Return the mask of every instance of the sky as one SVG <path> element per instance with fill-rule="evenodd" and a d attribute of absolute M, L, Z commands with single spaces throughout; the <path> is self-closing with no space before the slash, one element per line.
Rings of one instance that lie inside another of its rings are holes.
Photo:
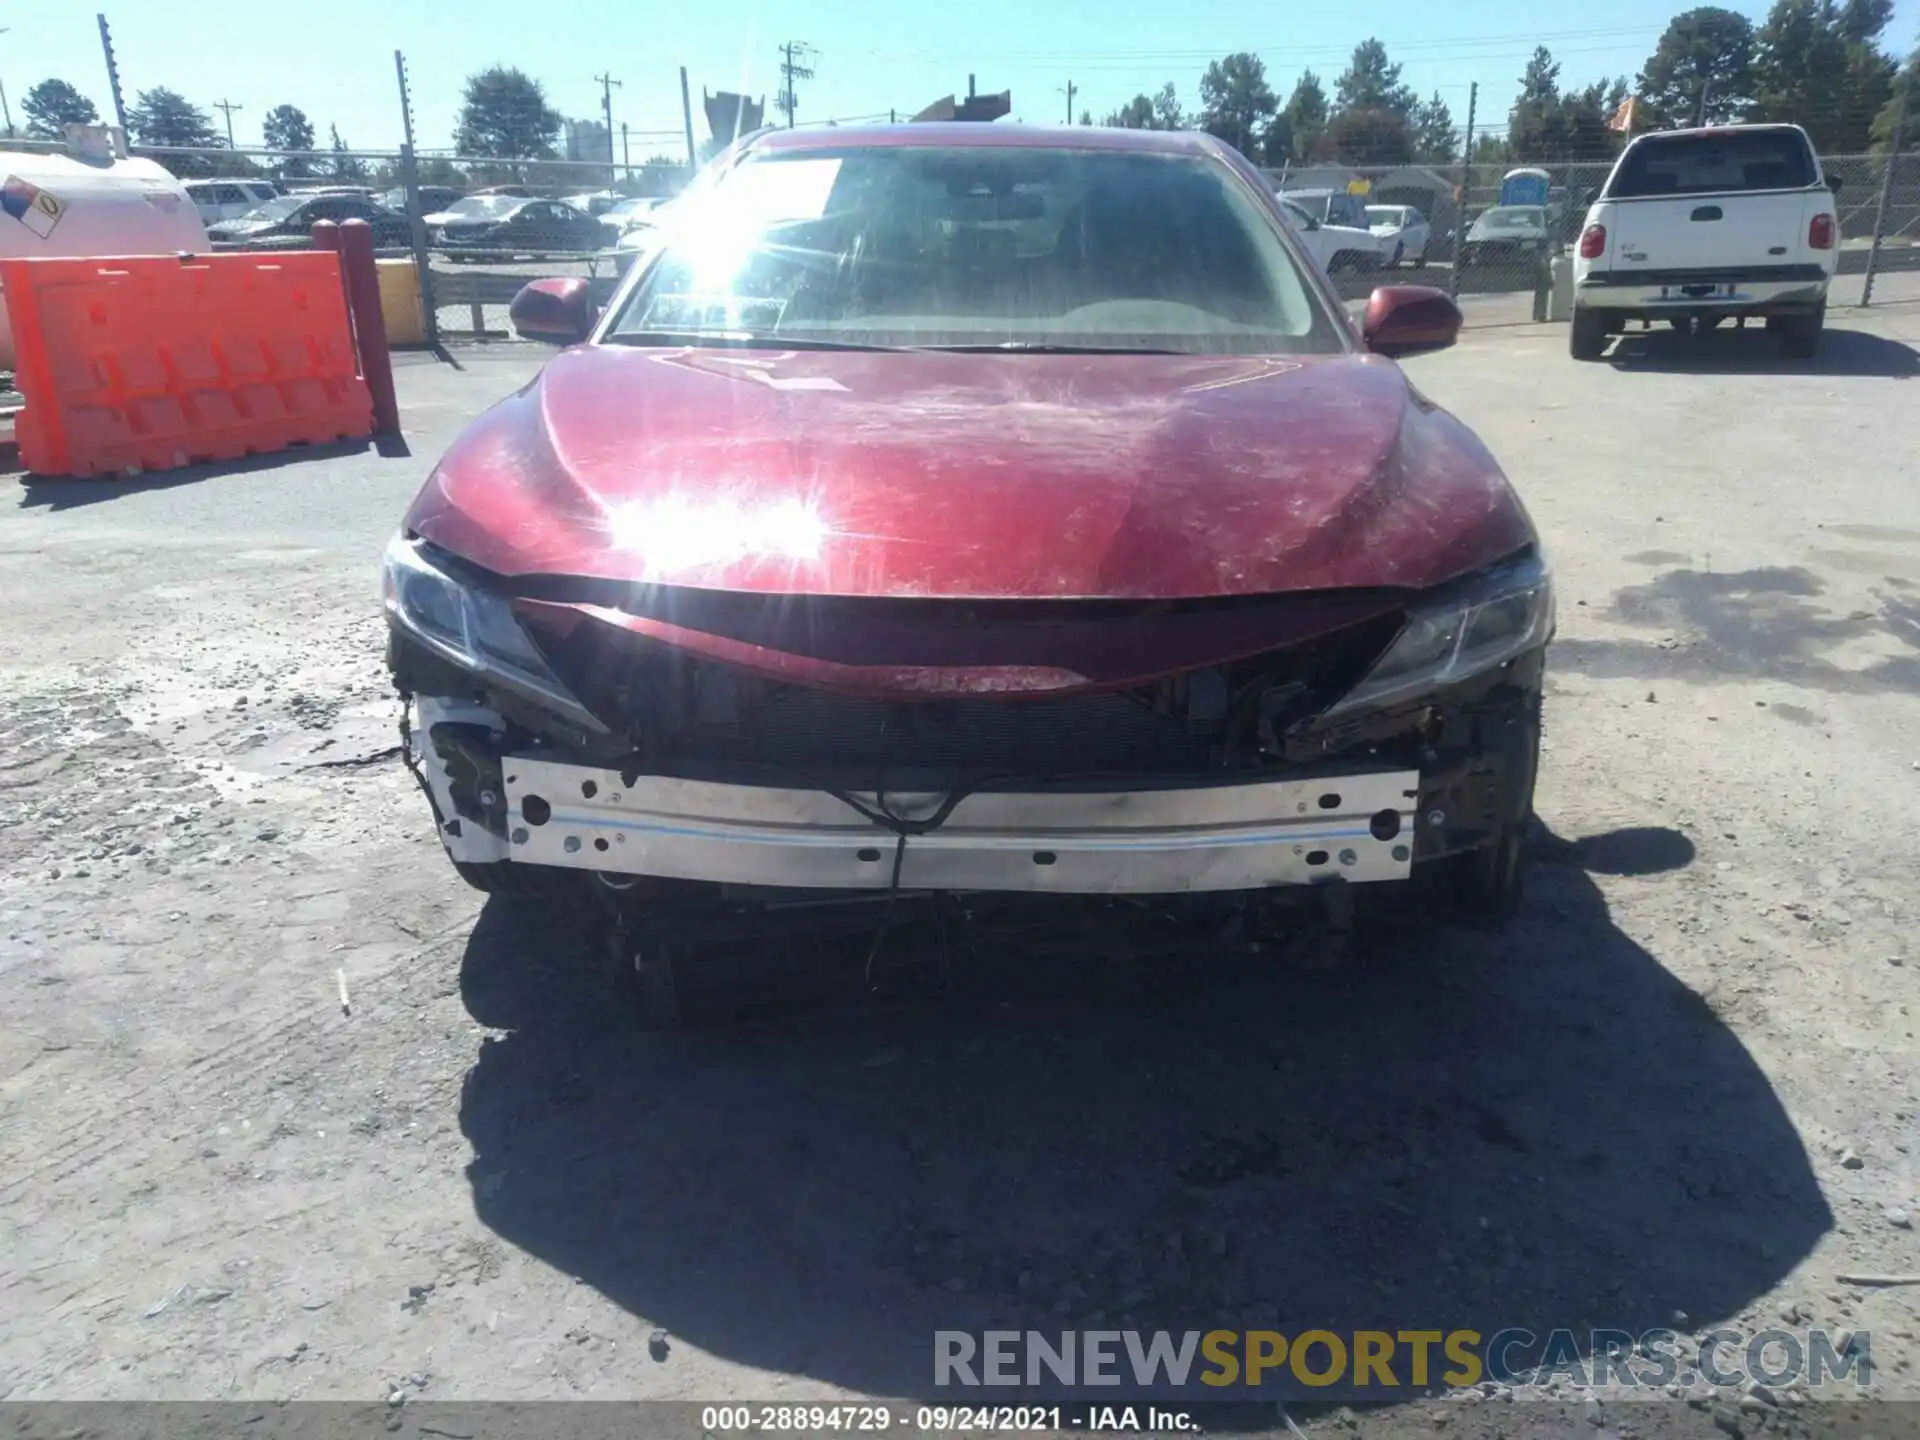
<path fill-rule="evenodd" d="M 1257 52 L 1282 100 L 1303 68 L 1315 69 L 1330 90 L 1356 42 L 1377 36 L 1423 98 L 1437 90 L 1463 126 L 1472 82 L 1481 83 L 1478 128 L 1501 127 L 1533 44 L 1546 43 L 1561 63 L 1563 85 L 1637 72 L 1682 0 L 1620 0 L 1587 10 L 1541 12 L 1497 0 L 1349 0 L 1300 6 L 1254 5 L 1242 0 L 971 0 L 936 7 L 865 0 L 716 0 L 639 3 L 596 0 L 332 0 L 319 6 L 264 0 L 0 0 L 0 82 L 15 112 L 26 88 L 49 75 L 67 79 L 111 113 L 95 10 L 106 5 L 126 98 L 158 84 L 180 91 L 225 127 L 214 101 L 231 101 L 235 142 L 258 145 L 264 113 L 285 102 L 305 110 L 325 146 L 331 124 L 353 149 L 392 150 L 403 139 L 393 51 L 406 53 L 420 150 L 450 148 L 465 75 L 499 62 L 521 67 L 544 85 L 550 104 L 570 118 L 599 118 L 603 91 L 594 76 L 612 74 L 614 127 L 627 124 L 633 162 L 655 152 L 684 155 L 679 67 L 689 70 L 696 139 L 706 139 L 701 89 L 766 95 L 770 122 L 782 43 L 806 42 L 815 79 L 798 82 L 799 122 L 906 115 L 949 93 L 964 94 L 971 72 L 982 92 L 1012 90 L 1012 117 L 1032 124 L 1064 121 L 1072 83 L 1074 112 L 1104 113 L 1171 80 L 1192 110 L 1206 62 L 1236 49 Z M 1920 0 L 1900 0 L 1884 43 L 1901 55 L 1920 42 Z M 1738 6 L 1758 20 L 1766 6 Z"/>

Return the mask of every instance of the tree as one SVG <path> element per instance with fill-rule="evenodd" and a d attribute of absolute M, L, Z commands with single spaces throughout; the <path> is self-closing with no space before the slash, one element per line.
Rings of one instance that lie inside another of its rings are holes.
<path fill-rule="evenodd" d="M 1201 128 L 1240 150 L 1243 154 L 1254 155 L 1278 109 L 1277 99 L 1266 80 L 1263 62 L 1250 52 L 1236 52 L 1210 64 L 1200 82 L 1202 103 Z"/>
<path fill-rule="evenodd" d="M 1094 122 L 1090 111 L 1083 108 L 1078 123 L 1079 125 L 1084 126 L 1091 127 Z"/>
<path fill-rule="evenodd" d="M 1327 127 L 1329 112 L 1328 100 L 1320 80 L 1312 70 L 1302 72 L 1282 113 L 1287 128 L 1293 159 L 1305 160 L 1317 154 Z"/>
<path fill-rule="evenodd" d="M 1545 46 L 1537 46 L 1521 80 L 1521 89 L 1509 118 L 1509 137 L 1512 153 L 1527 160 L 1544 159 L 1550 146 L 1560 103 L 1559 81 L 1560 67 Z"/>
<path fill-rule="evenodd" d="M 263 140 L 269 148 L 282 151 L 312 151 L 316 144 L 314 128 L 307 116 L 299 108 L 289 104 L 281 104 L 268 111 L 263 119 Z M 280 161 L 279 170 L 284 177 L 303 178 L 312 174 L 311 162 L 301 155 L 287 155 Z"/>
<path fill-rule="evenodd" d="M 368 169 L 363 161 L 349 154 L 349 148 L 341 136 L 336 125 L 330 125 L 330 146 L 333 156 L 331 163 L 332 177 L 345 183 L 364 184 L 368 178 Z"/>
<path fill-rule="evenodd" d="M 467 78 L 455 139 L 456 148 L 463 154 L 510 159 L 550 157 L 563 122 L 562 116 L 547 103 L 542 86 L 517 68 L 497 65 Z"/>
<path fill-rule="evenodd" d="M 286 151 L 312 151 L 315 147 L 315 130 L 308 117 L 298 107 L 288 104 L 281 104 L 268 111 L 263 120 L 263 139 L 268 148 Z"/>
<path fill-rule="evenodd" d="M 98 114 L 95 104 L 64 79 L 48 78 L 31 87 L 22 98 L 22 109 L 28 123 L 27 134 L 29 138 L 59 139 L 63 137 L 66 124 L 97 124 Z"/>
<path fill-rule="evenodd" d="M 1335 111 L 1360 110 L 1385 110 L 1406 121 L 1418 99 L 1412 89 L 1400 81 L 1402 66 L 1389 62 L 1384 43 L 1370 37 L 1355 47 L 1347 70 L 1336 82 Z"/>
<path fill-rule="evenodd" d="M 1715 6 L 1704 6 L 1673 17 L 1641 72 L 1638 92 L 1659 124 L 1729 123 L 1741 116 L 1751 99 L 1754 29 L 1745 15 Z"/>
<path fill-rule="evenodd" d="M 1176 130 L 1186 128 L 1186 118 L 1173 84 L 1169 81 L 1153 97 L 1141 92 L 1116 110 L 1110 112 L 1102 123 L 1110 127 L 1150 130 Z"/>
<path fill-rule="evenodd" d="M 1511 141 L 1507 138 L 1483 132 L 1474 139 L 1471 151 L 1471 163 L 1476 166 L 1506 166 L 1511 164 L 1515 158 Z"/>
<path fill-rule="evenodd" d="M 1875 117 L 1891 97 L 1896 65 L 1873 44 L 1886 11 L 1880 0 L 1849 0 L 1842 6 L 1831 0 L 1776 0 L 1755 36 L 1752 76 L 1753 104 L 1749 118 L 1804 124 L 1819 151 L 1832 154 L 1855 153 L 1868 147 Z"/>
<path fill-rule="evenodd" d="M 1874 151 L 1884 152 L 1891 150 L 1897 114 L 1904 94 L 1905 114 L 1902 144 L 1903 150 L 1913 145 L 1920 136 L 1920 47 L 1916 49 L 1909 57 L 1895 83 L 1895 93 L 1884 105 L 1873 121 L 1870 132 Z"/>
<path fill-rule="evenodd" d="M 1325 136 L 1325 147 L 1333 157 L 1345 164 L 1365 166 L 1398 166 L 1410 163 L 1414 155 L 1414 136 L 1405 118 L 1390 107 L 1344 107 L 1333 116 Z"/>
<path fill-rule="evenodd" d="M 1410 117 L 1414 161 L 1421 164 L 1442 166 L 1450 164 L 1458 157 L 1459 149 L 1455 134 L 1455 127 L 1449 107 L 1436 90 L 1429 101 L 1416 104 Z"/>
<path fill-rule="evenodd" d="M 213 125 L 207 113 L 194 106 L 176 91 L 163 87 L 140 91 L 126 117 L 135 142 L 147 146 L 190 148 L 224 148 L 224 139 Z"/>
<path fill-rule="evenodd" d="M 469 178 L 449 159 L 443 156 L 434 156 L 418 161 L 418 184 L 457 188 L 465 188 Z"/>
<path fill-rule="evenodd" d="M 1168 131 L 1186 129 L 1189 125 L 1189 120 L 1179 100 L 1174 82 L 1166 82 L 1153 98 L 1154 128 Z"/>

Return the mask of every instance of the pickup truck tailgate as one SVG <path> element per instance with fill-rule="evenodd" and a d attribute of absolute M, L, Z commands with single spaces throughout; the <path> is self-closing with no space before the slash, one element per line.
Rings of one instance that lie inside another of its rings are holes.
<path fill-rule="evenodd" d="M 1796 265 L 1817 257 L 1809 248 L 1808 225 L 1816 214 L 1832 210 L 1808 137 L 1796 127 L 1779 125 L 1663 132 L 1639 137 L 1625 151 L 1599 198 L 1609 210 L 1609 261 L 1613 270 L 1700 271 Z"/>
<path fill-rule="evenodd" d="M 1788 264 L 1804 243 L 1809 200 L 1817 198 L 1802 190 L 1759 194 L 1708 194 L 1618 201 L 1615 214 L 1613 260 L 1618 269 L 1681 270 Z"/>

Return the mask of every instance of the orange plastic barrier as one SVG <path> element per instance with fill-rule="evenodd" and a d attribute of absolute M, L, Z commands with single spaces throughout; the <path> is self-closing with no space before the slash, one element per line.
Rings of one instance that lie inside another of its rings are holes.
<path fill-rule="evenodd" d="M 16 440 L 25 468 L 45 475 L 129 474 L 371 434 L 372 410 L 368 388 L 358 375 L 337 254 L 278 253 L 269 255 L 3 260 L 0 266 L 16 347 L 16 385 L 26 403 L 16 422 Z"/>

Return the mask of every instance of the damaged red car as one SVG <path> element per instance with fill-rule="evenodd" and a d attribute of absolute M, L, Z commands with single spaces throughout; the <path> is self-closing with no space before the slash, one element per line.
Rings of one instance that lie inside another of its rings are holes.
<path fill-rule="evenodd" d="M 579 281 L 538 281 L 513 306 L 522 335 L 568 344 L 533 382 L 477 419 L 435 468 L 384 559 L 391 662 L 441 842 L 464 878 L 484 890 L 599 889 L 624 914 L 744 915 L 800 896 L 841 902 L 964 894 L 1296 896 L 1442 873 L 1456 902 L 1498 914 L 1514 904 L 1537 761 L 1543 657 L 1555 620 L 1549 568 L 1526 512 L 1484 444 L 1413 387 L 1392 356 L 1453 342 L 1461 316 L 1443 293 L 1384 286 L 1357 323 L 1291 234 L 1259 172 L 1205 134 L 925 125 L 757 133 L 708 168 L 603 309 Z M 694 952 L 657 947 L 656 971 Z"/>

